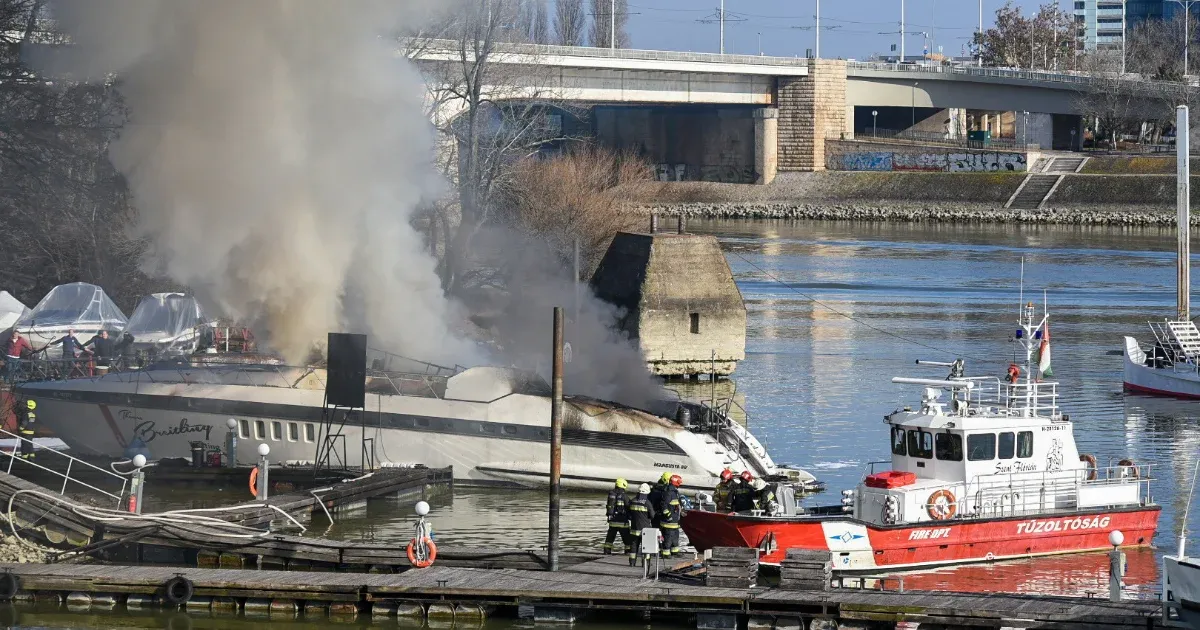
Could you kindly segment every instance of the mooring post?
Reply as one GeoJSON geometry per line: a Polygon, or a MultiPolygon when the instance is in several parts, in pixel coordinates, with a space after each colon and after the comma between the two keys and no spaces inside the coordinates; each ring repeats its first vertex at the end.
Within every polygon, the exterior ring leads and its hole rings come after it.
{"type": "Polygon", "coordinates": [[[236,454],[237,444],[237,420],[233,418],[229,418],[226,423],[228,428],[225,445],[226,453],[226,466],[233,468],[237,466],[237,458],[236,454]]]}
{"type": "Polygon", "coordinates": [[[551,571],[557,571],[559,567],[560,484],[561,476],[562,417],[563,413],[564,327],[563,311],[561,307],[554,307],[553,337],[551,431],[550,491],[549,498],[549,519],[548,560],[551,571]]]}
{"type": "Polygon", "coordinates": [[[1176,139],[1177,149],[1177,214],[1178,236],[1177,273],[1177,293],[1178,319],[1182,321],[1190,319],[1190,145],[1189,107],[1181,104],[1177,109],[1176,139]]]}
{"type": "Polygon", "coordinates": [[[133,457],[133,463],[135,470],[131,478],[131,483],[129,501],[129,512],[136,514],[141,514],[143,506],[144,468],[146,464],[146,457],[139,453],[133,457]]]}
{"type": "Polygon", "coordinates": [[[261,443],[257,448],[260,458],[258,465],[257,488],[257,500],[265,502],[268,498],[269,482],[268,484],[269,466],[267,456],[270,451],[269,445],[265,443],[261,443]]]}
{"type": "Polygon", "coordinates": [[[1126,557],[1119,547],[1124,541],[1123,533],[1115,529],[1109,536],[1109,541],[1113,548],[1109,553],[1110,566],[1109,589],[1110,601],[1116,602],[1121,601],[1126,557]]]}

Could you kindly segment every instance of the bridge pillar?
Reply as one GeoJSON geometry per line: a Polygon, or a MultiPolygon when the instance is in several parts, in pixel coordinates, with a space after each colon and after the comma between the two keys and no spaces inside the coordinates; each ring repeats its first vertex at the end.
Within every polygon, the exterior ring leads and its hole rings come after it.
{"type": "Polygon", "coordinates": [[[825,170],[825,138],[831,134],[836,137],[845,131],[847,66],[844,60],[809,59],[809,75],[798,77],[782,77],[778,78],[777,101],[779,112],[779,170],[808,171],[825,170]]]}
{"type": "Polygon", "coordinates": [[[778,108],[763,108],[754,111],[754,127],[755,159],[754,170],[756,177],[756,184],[771,184],[776,176],[778,168],[778,108]]]}

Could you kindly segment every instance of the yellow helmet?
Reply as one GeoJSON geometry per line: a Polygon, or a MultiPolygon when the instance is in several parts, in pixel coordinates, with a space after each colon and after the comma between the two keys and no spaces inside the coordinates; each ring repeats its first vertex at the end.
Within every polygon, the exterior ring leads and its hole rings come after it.
{"type": "Polygon", "coordinates": [[[28,410],[32,410],[36,409],[37,406],[35,401],[31,399],[28,399],[25,404],[28,410]]]}
{"type": "Polygon", "coordinates": [[[668,472],[664,472],[660,478],[660,483],[666,484],[669,483],[672,473],[668,472]]]}
{"type": "Polygon", "coordinates": [[[615,482],[615,487],[619,489],[627,489],[628,485],[627,481],[623,478],[617,478],[615,482]]]}

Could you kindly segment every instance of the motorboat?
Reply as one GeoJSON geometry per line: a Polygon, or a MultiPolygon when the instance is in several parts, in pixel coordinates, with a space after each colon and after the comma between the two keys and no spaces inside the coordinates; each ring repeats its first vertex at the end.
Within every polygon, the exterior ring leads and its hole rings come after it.
{"type": "MultiPolygon", "coordinates": [[[[226,443],[227,421],[233,420],[239,462],[256,462],[258,444],[268,444],[273,461],[318,462],[356,467],[420,464],[436,467],[453,466],[455,482],[470,485],[537,486],[549,483],[550,389],[539,376],[514,369],[489,367],[443,368],[426,364],[403,371],[376,369],[374,360],[367,376],[365,408],[330,414],[325,405],[326,372],[323,368],[240,364],[160,365],[102,376],[24,383],[18,391],[38,402],[39,424],[49,429],[78,454],[125,458],[140,452],[150,459],[189,457],[195,443],[214,448],[226,443]]],[[[570,395],[564,405],[562,484],[568,488],[609,489],[616,478],[651,482],[666,472],[681,474],[686,490],[712,489],[725,467],[810,488],[817,482],[809,473],[776,465],[752,433],[709,406],[677,401],[674,416],[659,415],[605,401],[570,395]]]]}
{"type": "Polygon", "coordinates": [[[760,548],[763,563],[781,563],[790,547],[829,553],[834,571],[877,572],[881,567],[903,570],[933,566],[1111,549],[1108,536],[1115,530],[1123,532],[1125,546],[1142,547],[1151,545],[1161,509],[1149,496],[1150,466],[1123,459],[1113,466],[1098,466],[1095,456],[1078,454],[1071,420],[1058,406],[1058,383],[1044,379],[1048,372],[1048,314],[1037,319],[1033,303],[1021,307],[1015,339],[1025,350],[1025,366],[1010,364],[1005,377],[967,377],[962,360],[932,364],[951,367],[945,379],[897,377],[892,382],[923,387],[920,405],[897,410],[884,416],[891,443],[892,460],[871,465],[856,488],[844,490],[841,505],[807,507],[783,503],[783,510],[728,513],[699,509],[686,511],[681,523],[690,540],[700,551],[720,546],[760,548]]]}
{"type": "Polygon", "coordinates": [[[187,355],[195,353],[204,344],[211,346],[215,319],[207,315],[205,311],[195,297],[181,293],[155,293],[142,298],[130,318],[124,332],[132,338],[131,352],[143,352],[154,356],[187,355]]]}
{"type": "Polygon", "coordinates": [[[1200,461],[1194,468],[1192,484],[1188,501],[1183,514],[1181,529],[1177,553],[1163,556],[1162,603],[1162,622],[1165,627],[1200,629],[1200,558],[1188,556],[1186,552],[1187,522],[1191,501],[1194,497],[1197,473],[1200,473],[1200,461]]]}
{"type": "Polygon", "coordinates": [[[23,316],[29,313],[29,309],[21,302],[13,296],[8,291],[0,291],[0,331],[7,331],[23,316]]]}
{"type": "MultiPolygon", "coordinates": [[[[1124,355],[1123,386],[1127,390],[1141,393],[1200,399],[1200,333],[1190,316],[1190,165],[1187,134],[1181,134],[1177,148],[1177,305],[1175,317],[1148,322],[1154,341],[1144,349],[1132,336],[1124,336],[1124,355]]],[[[1177,129],[1188,129],[1188,106],[1178,106],[1177,114],[1177,129]]]]}
{"type": "Polygon", "coordinates": [[[55,342],[72,330],[82,344],[101,330],[107,330],[112,334],[119,333],[125,329],[127,318],[100,286],[78,282],[56,286],[29,312],[14,324],[16,331],[27,337],[35,348],[55,342]]]}

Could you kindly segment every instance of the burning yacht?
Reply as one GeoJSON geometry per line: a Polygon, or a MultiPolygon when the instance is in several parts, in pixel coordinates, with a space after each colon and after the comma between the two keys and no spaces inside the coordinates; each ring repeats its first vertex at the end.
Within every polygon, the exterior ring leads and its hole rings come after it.
{"type": "MultiPolygon", "coordinates": [[[[117,458],[140,452],[154,458],[189,457],[193,443],[224,444],[228,419],[235,419],[238,460],[252,462],[259,443],[269,444],[272,460],[314,461],[321,448],[332,452],[332,463],[353,466],[420,464],[436,467],[453,466],[456,484],[534,486],[548,483],[550,398],[548,386],[537,376],[509,368],[477,367],[462,370],[431,367],[421,372],[368,371],[365,406],[330,420],[325,413],[325,369],[264,365],[209,365],[176,367],[163,366],[90,378],[25,383],[19,391],[38,402],[39,421],[79,453],[117,458]]],[[[676,402],[675,419],[599,400],[568,396],[564,406],[562,481],[567,488],[608,489],[616,477],[650,482],[665,472],[681,474],[687,490],[711,490],[724,467],[811,488],[817,483],[809,473],[776,465],[753,434],[710,406],[676,402]]]]}
{"type": "Polygon", "coordinates": [[[144,351],[159,355],[188,355],[197,351],[207,335],[211,344],[212,329],[215,324],[194,297],[181,293],[156,293],[143,297],[129,319],[125,332],[133,338],[133,352],[144,351]]]}

